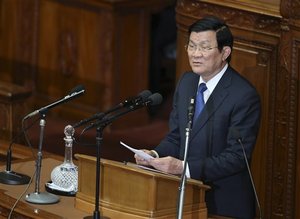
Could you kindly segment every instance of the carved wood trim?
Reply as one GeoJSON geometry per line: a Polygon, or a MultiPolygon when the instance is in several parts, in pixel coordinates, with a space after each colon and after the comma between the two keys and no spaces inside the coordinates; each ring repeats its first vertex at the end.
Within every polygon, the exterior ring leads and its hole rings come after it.
{"type": "Polygon", "coordinates": [[[280,4],[280,0],[225,0],[221,1],[217,0],[203,0],[203,2],[224,6],[228,8],[233,8],[239,10],[248,11],[253,12],[257,14],[263,14],[268,15],[274,17],[281,17],[279,12],[280,4]]]}
{"type": "Polygon", "coordinates": [[[294,204],[295,212],[295,217],[293,218],[300,218],[300,211],[299,207],[300,201],[300,166],[299,162],[300,158],[300,149],[299,151],[300,140],[299,135],[300,137],[300,117],[299,113],[300,109],[300,100],[299,102],[300,94],[300,87],[299,83],[300,75],[300,36],[296,42],[296,47],[295,58],[293,62],[293,69],[294,67],[296,74],[297,72],[297,78],[298,84],[297,82],[296,89],[298,90],[296,99],[298,108],[297,110],[296,119],[298,121],[297,125],[298,124],[297,128],[298,132],[296,142],[296,167],[295,174],[296,178],[295,191],[296,196],[295,199],[296,200],[294,204]]]}
{"type": "Polygon", "coordinates": [[[290,90],[289,94],[290,98],[290,103],[288,111],[289,112],[288,123],[288,140],[287,167],[287,175],[286,194],[287,198],[286,203],[286,218],[294,218],[295,210],[298,206],[294,205],[296,193],[295,195],[296,170],[296,166],[297,160],[296,161],[297,147],[297,116],[299,111],[298,106],[299,98],[298,89],[298,85],[299,81],[297,69],[297,63],[299,60],[300,42],[300,38],[296,38],[291,43],[292,51],[291,56],[290,79],[289,86],[290,90]]]}
{"type": "Polygon", "coordinates": [[[177,19],[185,24],[185,26],[179,25],[179,28],[187,29],[188,26],[193,22],[195,18],[200,17],[207,15],[217,15],[224,20],[225,20],[228,25],[238,28],[258,33],[263,33],[274,36],[275,35],[279,36],[280,30],[280,23],[281,19],[265,15],[259,15],[252,12],[245,11],[241,11],[236,9],[217,6],[211,7],[211,4],[198,2],[192,2],[185,0],[181,0],[183,1],[178,1],[177,8],[177,19]],[[201,8],[201,10],[198,9],[201,8]]]}
{"type": "Polygon", "coordinates": [[[299,14],[300,8],[300,0],[281,0],[280,8],[280,12],[283,17],[287,18],[296,19],[300,19],[300,12],[299,14]]]}

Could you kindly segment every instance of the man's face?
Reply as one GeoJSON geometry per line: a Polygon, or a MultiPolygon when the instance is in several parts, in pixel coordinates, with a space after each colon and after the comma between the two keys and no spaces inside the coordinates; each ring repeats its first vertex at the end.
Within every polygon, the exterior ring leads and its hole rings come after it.
{"type": "Polygon", "coordinates": [[[204,80],[208,81],[210,79],[219,72],[220,72],[226,63],[226,59],[229,55],[231,51],[229,47],[224,47],[222,51],[219,51],[217,42],[216,37],[216,32],[212,31],[204,31],[202,32],[192,32],[190,35],[189,42],[187,48],[188,56],[190,65],[193,71],[194,72],[202,76],[204,80]]]}

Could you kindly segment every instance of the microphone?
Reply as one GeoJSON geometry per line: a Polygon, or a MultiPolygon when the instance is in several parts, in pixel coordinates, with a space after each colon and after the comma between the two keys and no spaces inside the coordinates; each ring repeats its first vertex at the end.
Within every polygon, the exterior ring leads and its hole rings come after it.
{"type": "Polygon", "coordinates": [[[144,101],[152,94],[151,91],[147,90],[144,90],[135,97],[128,99],[116,105],[116,106],[109,110],[103,113],[102,112],[94,114],[92,117],[82,120],[79,122],[73,125],[73,128],[76,128],[94,120],[100,120],[106,115],[120,109],[124,107],[131,107],[131,106],[139,104],[144,101]]]}
{"type": "Polygon", "coordinates": [[[148,90],[144,90],[135,97],[130,98],[118,104],[114,107],[106,112],[105,114],[109,114],[110,113],[118,110],[124,107],[131,107],[135,105],[139,105],[142,102],[146,100],[151,94],[152,96],[152,92],[148,90]]]}
{"type": "Polygon", "coordinates": [[[252,187],[254,192],[257,205],[259,212],[259,218],[262,219],[262,213],[259,200],[258,197],[255,185],[253,179],[251,171],[249,165],[245,150],[239,130],[235,128],[231,128],[231,130],[230,130],[233,137],[234,138],[235,138],[242,148],[245,162],[246,162],[247,169],[251,182],[252,187]]]}
{"type": "Polygon", "coordinates": [[[101,125],[105,126],[109,124],[116,119],[123,115],[140,108],[144,106],[154,106],[160,104],[162,101],[162,95],[158,93],[155,93],[151,95],[145,100],[143,101],[138,101],[131,105],[124,110],[110,117],[106,118],[104,116],[104,119],[99,121],[95,123],[92,123],[85,128],[84,129],[82,132],[82,133],[94,127],[101,125]]]}
{"type": "Polygon", "coordinates": [[[152,94],[152,92],[148,90],[145,90],[140,93],[139,93],[137,97],[131,98],[127,100],[126,100],[119,104],[123,107],[129,107],[133,105],[139,104],[139,103],[147,100],[152,94]]]}
{"type": "Polygon", "coordinates": [[[79,85],[74,88],[73,88],[69,94],[63,98],[58,100],[57,101],[39,109],[32,112],[25,116],[24,119],[25,120],[36,115],[40,113],[40,114],[44,114],[50,109],[58,105],[68,101],[74,98],[79,96],[85,92],[85,89],[83,85],[79,85]]]}
{"type": "Polygon", "coordinates": [[[190,103],[188,109],[188,121],[190,124],[191,126],[192,124],[195,110],[195,98],[193,97],[190,98],[190,103]]]}
{"type": "Polygon", "coordinates": [[[141,104],[145,106],[149,106],[147,105],[153,106],[158,105],[162,102],[163,98],[161,94],[157,93],[153,93],[155,94],[150,95],[146,100],[140,103],[141,104]]]}

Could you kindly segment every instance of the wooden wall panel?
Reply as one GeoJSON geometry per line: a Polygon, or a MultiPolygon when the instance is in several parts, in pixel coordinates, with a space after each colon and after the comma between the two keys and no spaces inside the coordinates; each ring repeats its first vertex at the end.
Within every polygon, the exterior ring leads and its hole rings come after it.
{"type": "MultiPolygon", "coordinates": [[[[273,92],[269,90],[270,81],[275,79],[270,67],[275,64],[276,56],[272,55],[272,47],[259,47],[248,42],[248,44],[236,42],[234,48],[233,53],[232,66],[236,68],[241,74],[248,78],[251,83],[255,85],[260,95],[262,102],[264,106],[262,110],[262,118],[259,135],[255,149],[253,154],[253,158],[251,164],[251,168],[253,171],[253,176],[260,201],[263,208],[265,206],[266,198],[265,193],[265,188],[267,188],[267,171],[268,173],[267,164],[268,162],[266,154],[268,154],[268,139],[264,136],[268,136],[268,127],[267,125],[270,119],[268,115],[272,113],[273,108],[269,105],[270,103],[270,94],[273,92]]],[[[273,93],[271,96],[275,94],[273,93]]]]}
{"type": "Polygon", "coordinates": [[[0,23],[0,79],[7,82],[12,82],[30,88],[34,86],[34,81],[33,81],[35,69],[36,57],[36,29],[37,13],[36,0],[27,1],[17,0],[9,1],[7,0],[0,1],[1,6],[0,23]]]}
{"type": "MultiPolygon", "coordinates": [[[[83,84],[86,89],[85,95],[55,108],[46,114],[66,120],[78,120],[88,117],[92,114],[105,111],[129,97],[134,96],[148,88],[148,72],[150,19],[152,14],[173,3],[173,0],[130,0],[115,0],[111,1],[105,0],[62,0],[1,0],[0,39],[0,80],[23,85],[33,90],[33,94],[28,104],[32,110],[38,109],[63,97],[78,84],[83,84]]],[[[145,108],[129,114],[114,123],[113,127],[118,128],[148,124],[148,111],[145,108]]]]}
{"type": "Polygon", "coordinates": [[[217,1],[213,0],[199,1],[179,0],[176,7],[177,11],[178,40],[177,45],[177,79],[184,71],[189,70],[187,57],[183,48],[187,38],[187,27],[197,19],[207,15],[215,15],[220,17],[228,23],[235,38],[234,50],[231,64],[243,75],[251,81],[257,89],[262,99],[262,121],[257,143],[253,156],[251,167],[263,211],[264,218],[299,218],[299,197],[295,191],[299,191],[299,177],[295,178],[299,172],[299,130],[299,119],[297,120],[299,112],[299,53],[300,1],[272,1],[272,5],[267,1],[248,1],[231,0],[217,1]]]}
{"type": "Polygon", "coordinates": [[[77,7],[71,7],[55,1],[41,1],[40,6],[39,38],[38,55],[38,64],[39,68],[36,78],[36,84],[37,96],[40,101],[35,105],[42,105],[53,100],[55,98],[63,97],[69,91],[78,84],[83,84],[86,88],[86,94],[73,102],[68,104],[69,108],[62,112],[64,118],[65,117],[77,108],[77,111],[81,111],[82,107],[86,109],[84,116],[99,110],[103,110],[111,105],[113,101],[112,96],[114,89],[109,89],[113,79],[112,62],[112,47],[113,39],[104,35],[112,36],[112,31],[110,30],[113,25],[109,19],[107,12],[99,13],[77,7]]]}
{"type": "Polygon", "coordinates": [[[18,142],[22,139],[20,135],[21,131],[21,121],[26,110],[28,110],[25,103],[30,95],[30,91],[23,87],[0,81],[0,135],[0,139],[11,141],[14,140],[13,142],[18,142]]]}

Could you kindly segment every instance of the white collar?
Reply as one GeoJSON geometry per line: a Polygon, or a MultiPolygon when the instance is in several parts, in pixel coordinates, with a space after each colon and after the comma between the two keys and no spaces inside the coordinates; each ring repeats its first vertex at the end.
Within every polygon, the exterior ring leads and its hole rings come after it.
{"type": "Polygon", "coordinates": [[[204,82],[204,81],[200,75],[199,84],[200,86],[200,83],[205,83],[207,87],[207,89],[209,92],[211,94],[221,78],[224,74],[228,67],[228,63],[226,63],[226,64],[219,73],[217,73],[214,77],[209,80],[210,81],[204,82]]]}

